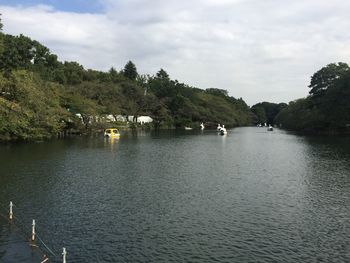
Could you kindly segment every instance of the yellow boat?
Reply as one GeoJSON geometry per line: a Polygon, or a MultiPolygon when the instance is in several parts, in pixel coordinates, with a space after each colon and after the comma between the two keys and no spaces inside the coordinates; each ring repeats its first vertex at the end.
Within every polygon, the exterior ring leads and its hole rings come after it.
{"type": "Polygon", "coordinates": [[[119,130],[116,128],[108,128],[110,129],[106,129],[104,132],[104,136],[106,137],[113,138],[119,138],[120,136],[119,130]]]}

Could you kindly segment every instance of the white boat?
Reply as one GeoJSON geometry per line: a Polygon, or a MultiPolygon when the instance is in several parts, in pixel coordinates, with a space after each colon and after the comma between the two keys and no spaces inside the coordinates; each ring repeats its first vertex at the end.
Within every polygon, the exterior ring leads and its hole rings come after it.
{"type": "Polygon", "coordinates": [[[201,130],[204,130],[205,126],[204,127],[203,121],[200,125],[201,130]]]}
{"type": "Polygon", "coordinates": [[[267,130],[268,131],[273,131],[273,128],[270,124],[267,130]]]}
{"type": "Polygon", "coordinates": [[[226,135],[227,133],[227,131],[225,127],[223,126],[225,125],[223,125],[220,130],[220,132],[219,130],[220,135],[226,135]]]}
{"type": "Polygon", "coordinates": [[[192,130],[193,128],[185,126],[185,128],[184,126],[185,130],[192,130]]]}
{"type": "Polygon", "coordinates": [[[220,124],[218,124],[217,129],[217,131],[220,131],[222,128],[220,124]]]}

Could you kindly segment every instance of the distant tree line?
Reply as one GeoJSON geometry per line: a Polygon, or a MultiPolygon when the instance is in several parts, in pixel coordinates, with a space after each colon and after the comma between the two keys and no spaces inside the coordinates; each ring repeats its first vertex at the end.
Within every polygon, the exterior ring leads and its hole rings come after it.
{"type": "MultiPolygon", "coordinates": [[[[199,127],[199,123],[204,122],[209,126],[221,123],[231,127],[236,126],[248,125],[252,123],[253,115],[247,105],[241,98],[237,99],[229,96],[227,91],[213,88],[205,90],[189,86],[176,80],[172,80],[165,70],[161,68],[154,76],[138,74],[135,64],[131,61],[127,62],[124,68],[119,71],[112,67],[106,72],[85,68],[77,62],[59,62],[57,55],[51,53],[48,48],[36,41],[22,35],[14,36],[0,32],[0,136],[0,140],[21,140],[44,139],[55,136],[59,133],[73,130],[83,132],[104,128],[111,124],[101,121],[105,115],[121,116],[133,116],[148,115],[154,119],[153,124],[155,128],[172,128],[188,126],[199,127]]],[[[0,31],[2,27],[0,19],[0,31]]]]}
{"type": "Polygon", "coordinates": [[[262,124],[266,123],[267,124],[274,125],[275,123],[275,118],[279,113],[281,110],[287,107],[287,103],[280,103],[262,102],[256,104],[251,107],[251,109],[254,114],[254,123],[257,124],[262,124]]]}
{"type": "Polygon", "coordinates": [[[332,63],[318,70],[311,78],[309,96],[304,98],[293,101],[276,116],[275,122],[280,123],[283,127],[304,132],[321,133],[349,133],[350,127],[350,67],[345,63],[340,62],[338,63],[332,63]]]}

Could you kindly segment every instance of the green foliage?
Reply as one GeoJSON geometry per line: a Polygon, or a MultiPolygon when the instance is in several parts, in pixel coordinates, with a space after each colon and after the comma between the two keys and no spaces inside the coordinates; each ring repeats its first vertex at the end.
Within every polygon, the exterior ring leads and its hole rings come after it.
{"type": "Polygon", "coordinates": [[[274,119],[283,108],[287,107],[287,104],[283,103],[276,104],[276,103],[265,102],[261,102],[261,103],[256,104],[251,107],[252,112],[255,114],[256,118],[255,122],[258,123],[262,123],[260,124],[267,123],[273,125],[274,123],[274,119]]]}
{"type": "Polygon", "coordinates": [[[31,67],[31,62],[34,57],[32,50],[33,44],[32,46],[32,41],[28,38],[22,35],[18,36],[4,35],[3,41],[4,45],[4,49],[1,55],[0,60],[0,69],[7,71],[14,69],[25,69],[31,67]]]}
{"type": "Polygon", "coordinates": [[[84,132],[109,126],[104,120],[104,116],[111,115],[115,117],[119,115],[137,117],[143,115],[148,115],[154,119],[153,125],[157,128],[164,127],[168,128],[188,126],[199,127],[199,122],[205,122],[207,126],[216,126],[218,122],[228,126],[249,125],[252,120],[250,109],[242,99],[238,99],[228,96],[227,90],[215,89],[201,90],[171,79],[165,70],[161,69],[153,76],[137,74],[136,66],[130,61],[125,65],[123,72],[118,72],[112,67],[108,72],[86,69],[77,62],[60,62],[55,54],[51,54],[49,49],[38,42],[22,35],[18,36],[7,35],[0,32],[0,90],[0,140],[10,140],[14,139],[29,140],[45,139],[66,131],[84,132]]]}
{"type": "Polygon", "coordinates": [[[211,94],[215,94],[214,95],[225,97],[228,96],[228,91],[223,89],[211,88],[207,89],[206,88],[206,92],[207,92],[211,94]]]}
{"type": "Polygon", "coordinates": [[[0,32],[0,59],[2,56],[2,54],[4,50],[4,34],[0,32]]]}
{"type": "Polygon", "coordinates": [[[123,75],[130,80],[136,80],[136,79],[138,75],[136,67],[134,63],[130,61],[128,61],[128,62],[125,66],[123,71],[123,75]]]}
{"type": "Polygon", "coordinates": [[[338,79],[345,75],[345,74],[349,73],[350,68],[349,67],[346,63],[338,62],[340,63],[333,63],[329,64],[312,75],[309,87],[311,89],[309,93],[314,96],[319,95],[323,95],[328,88],[338,79]]]}
{"type": "Polygon", "coordinates": [[[64,64],[64,69],[63,67],[64,73],[64,75],[66,79],[66,83],[69,84],[74,85],[79,84],[83,81],[84,77],[84,70],[83,66],[76,62],[67,62],[67,60],[64,64]]]}
{"type": "Polygon", "coordinates": [[[268,123],[266,115],[266,112],[264,108],[262,107],[252,107],[252,112],[255,114],[256,118],[256,123],[261,123],[259,124],[268,123]]]}
{"type": "Polygon", "coordinates": [[[299,99],[295,101],[289,103],[288,107],[282,110],[276,117],[275,122],[281,124],[283,128],[291,129],[301,131],[310,131],[320,129],[325,126],[324,117],[317,107],[313,103],[308,97],[304,99],[299,99]]]}
{"type": "Polygon", "coordinates": [[[159,80],[166,81],[170,81],[169,75],[168,74],[165,70],[161,69],[156,73],[156,78],[159,80]]]}
{"type": "Polygon", "coordinates": [[[120,77],[117,71],[112,67],[111,67],[108,73],[109,73],[110,80],[115,83],[117,83],[120,78],[120,77]]]}
{"type": "Polygon", "coordinates": [[[251,117],[249,108],[242,99],[238,100],[227,95],[227,91],[218,89],[210,89],[205,91],[188,86],[175,80],[176,81],[171,80],[167,72],[162,69],[153,77],[149,78],[148,83],[148,90],[158,97],[166,108],[164,112],[168,112],[171,117],[171,121],[175,127],[191,126],[191,123],[197,123],[199,128],[199,122],[206,122],[207,126],[216,126],[219,122],[230,126],[247,125],[251,123],[251,117]]]}
{"type": "Polygon", "coordinates": [[[350,125],[350,106],[349,102],[350,96],[350,71],[348,67],[345,63],[340,63],[336,64],[330,64],[314,74],[310,84],[314,89],[311,96],[289,103],[288,107],[282,110],[276,118],[276,122],[281,123],[285,128],[302,131],[321,132],[335,132],[344,131],[348,132],[348,128],[350,125]]]}
{"type": "Polygon", "coordinates": [[[68,113],[60,107],[59,98],[60,87],[55,84],[44,82],[33,73],[23,70],[14,71],[6,78],[2,73],[0,76],[0,129],[1,139],[21,139],[21,140],[49,138],[59,132],[64,126],[65,121],[68,117],[68,113]]]}

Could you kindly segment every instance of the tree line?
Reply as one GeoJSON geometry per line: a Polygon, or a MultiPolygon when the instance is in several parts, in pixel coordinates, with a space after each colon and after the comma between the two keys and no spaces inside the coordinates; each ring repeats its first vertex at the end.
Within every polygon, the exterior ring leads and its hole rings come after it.
{"type": "Polygon", "coordinates": [[[349,133],[350,129],[350,68],[346,63],[341,62],[329,64],[322,68],[312,75],[309,87],[309,97],[299,99],[291,102],[275,117],[275,122],[286,128],[303,132],[316,133],[349,133]]]}
{"type": "Polygon", "coordinates": [[[226,90],[211,88],[205,90],[193,87],[172,79],[164,69],[160,69],[155,75],[143,75],[138,73],[136,66],[132,61],[127,62],[123,69],[118,71],[113,66],[107,72],[90,69],[86,69],[77,62],[59,61],[57,55],[51,53],[49,49],[37,41],[23,35],[16,36],[2,33],[2,25],[0,21],[0,140],[33,140],[51,138],[59,133],[69,131],[86,132],[105,128],[119,123],[111,124],[104,120],[104,116],[108,115],[119,116],[135,116],[147,115],[153,118],[153,128],[180,128],[185,126],[198,127],[201,122],[205,122],[208,126],[220,123],[225,124],[230,127],[248,125],[252,122],[253,116],[248,105],[241,98],[237,99],[228,95],[226,90]]]}
{"type": "Polygon", "coordinates": [[[229,96],[227,90],[211,88],[205,90],[187,85],[171,78],[165,70],[161,69],[153,75],[139,74],[136,66],[131,60],[119,71],[112,67],[107,71],[86,69],[76,61],[59,61],[57,55],[51,53],[49,49],[37,41],[23,35],[16,36],[2,33],[2,24],[0,19],[0,140],[33,140],[50,138],[62,132],[72,131],[84,133],[119,124],[105,122],[105,116],[135,116],[147,115],[153,118],[152,128],[181,128],[185,126],[198,127],[201,122],[213,127],[220,123],[230,127],[264,123],[279,125],[285,128],[305,132],[349,132],[350,122],[350,69],[346,63],[332,63],[318,70],[311,78],[309,96],[287,103],[260,102],[250,107],[242,99],[229,96]]]}
{"type": "Polygon", "coordinates": [[[312,75],[309,86],[309,96],[295,100],[288,103],[278,103],[262,102],[254,105],[250,108],[254,114],[254,123],[265,123],[304,133],[337,134],[350,132],[350,69],[347,63],[341,62],[336,63],[331,63],[323,67],[312,75]]]}

